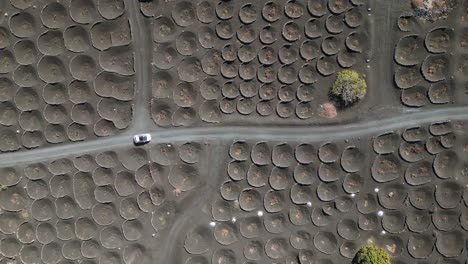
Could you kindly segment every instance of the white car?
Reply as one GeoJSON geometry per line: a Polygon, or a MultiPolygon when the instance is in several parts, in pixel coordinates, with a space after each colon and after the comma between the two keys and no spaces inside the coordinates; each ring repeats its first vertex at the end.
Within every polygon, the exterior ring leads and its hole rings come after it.
{"type": "Polygon", "coordinates": [[[142,145],[150,142],[151,140],[151,135],[149,134],[138,134],[140,135],[136,135],[133,137],[133,141],[135,145],[142,145]]]}

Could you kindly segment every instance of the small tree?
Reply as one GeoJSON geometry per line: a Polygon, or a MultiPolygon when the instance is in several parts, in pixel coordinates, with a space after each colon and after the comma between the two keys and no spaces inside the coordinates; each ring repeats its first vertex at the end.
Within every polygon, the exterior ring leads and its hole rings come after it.
{"type": "Polygon", "coordinates": [[[365,80],[360,77],[358,73],[352,70],[344,70],[338,74],[332,86],[331,90],[331,94],[339,98],[345,106],[353,103],[361,99],[365,96],[367,90],[367,86],[365,80]]]}
{"type": "Polygon", "coordinates": [[[390,264],[390,257],[387,252],[383,249],[375,246],[364,246],[364,247],[360,249],[353,260],[353,264],[390,264]]]}

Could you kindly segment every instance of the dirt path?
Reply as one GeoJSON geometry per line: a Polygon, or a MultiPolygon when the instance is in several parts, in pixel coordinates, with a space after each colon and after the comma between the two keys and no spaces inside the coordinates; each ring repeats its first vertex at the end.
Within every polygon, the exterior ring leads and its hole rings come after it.
{"type": "Polygon", "coordinates": [[[372,41],[374,49],[372,52],[373,56],[369,64],[372,70],[372,75],[368,77],[369,79],[369,87],[380,87],[376,89],[377,93],[373,94],[373,99],[381,103],[375,104],[374,108],[379,108],[380,105],[388,105],[389,102],[394,102],[398,107],[400,104],[400,99],[393,86],[393,67],[392,63],[381,63],[384,62],[389,62],[393,61],[394,47],[394,35],[393,31],[395,18],[402,12],[396,8],[402,5],[397,3],[397,1],[370,1],[371,9],[370,13],[373,18],[370,22],[370,31],[375,32],[378,25],[380,34],[372,34],[372,41]]]}
{"type": "Polygon", "coordinates": [[[147,131],[151,123],[147,121],[150,115],[147,105],[151,90],[148,88],[151,86],[150,79],[151,68],[146,66],[150,64],[150,60],[151,56],[148,55],[150,48],[151,39],[150,38],[151,34],[147,24],[143,22],[144,17],[140,14],[138,1],[130,0],[126,0],[125,3],[129,11],[129,18],[132,35],[132,39],[137,40],[133,42],[135,53],[134,59],[135,57],[136,87],[135,92],[136,94],[133,107],[134,115],[134,123],[132,129],[136,131],[147,131]]]}
{"type": "Polygon", "coordinates": [[[228,126],[197,128],[169,129],[163,131],[139,129],[135,127],[126,134],[89,141],[32,150],[25,152],[17,152],[5,153],[1,155],[0,166],[7,166],[16,164],[37,162],[43,160],[54,159],[72,154],[87,153],[97,151],[104,151],[133,145],[131,133],[136,134],[150,132],[154,143],[163,142],[192,141],[203,139],[217,139],[221,140],[234,139],[290,140],[327,141],[381,133],[426,122],[435,122],[447,120],[459,120],[468,119],[468,108],[460,106],[434,110],[415,110],[398,113],[390,113],[383,111],[374,113],[374,116],[365,122],[331,126],[309,127],[286,127],[282,126],[270,127],[263,127],[261,133],[257,126],[250,126],[236,127],[228,126]]]}
{"type": "MultiPolygon", "coordinates": [[[[203,212],[204,208],[209,207],[212,200],[216,198],[217,192],[212,190],[216,190],[221,184],[224,179],[218,176],[219,171],[217,166],[207,166],[205,175],[206,184],[203,185],[194,197],[187,198],[186,201],[180,211],[183,212],[174,222],[171,228],[164,237],[167,238],[161,245],[161,250],[162,254],[153,253],[154,259],[158,259],[162,263],[170,263],[178,258],[178,248],[176,244],[180,238],[186,235],[194,225],[202,224],[204,223],[196,223],[206,219],[203,217],[198,217],[194,219],[193,215],[200,215],[200,212],[203,212]]],[[[224,151],[226,146],[222,144],[218,144],[210,153],[207,153],[210,164],[220,164],[224,155],[224,151]]]]}

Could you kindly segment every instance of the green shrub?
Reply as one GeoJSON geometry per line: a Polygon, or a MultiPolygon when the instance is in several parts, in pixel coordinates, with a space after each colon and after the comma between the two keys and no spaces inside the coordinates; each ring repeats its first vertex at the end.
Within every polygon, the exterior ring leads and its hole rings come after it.
{"type": "Polygon", "coordinates": [[[364,247],[360,249],[353,260],[353,264],[390,264],[390,257],[387,252],[383,249],[375,246],[364,246],[364,247]]]}
{"type": "Polygon", "coordinates": [[[353,103],[361,99],[365,96],[367,90],[367,86],[365,80],[361,78],[357,72],[350,70],[344,70],[338,74],[332,86],[331,90],[331,94],[339,98],[345,106],[353,103]]]}

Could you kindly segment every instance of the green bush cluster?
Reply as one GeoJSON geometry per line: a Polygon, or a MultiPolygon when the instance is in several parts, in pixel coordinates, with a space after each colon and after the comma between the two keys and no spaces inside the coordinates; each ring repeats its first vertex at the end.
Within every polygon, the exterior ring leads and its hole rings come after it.
{"type": "Polygon", "coordinates": [[[390,257],[387,252],[383,249],[375,246],[364,246],[364,247],[360,249],[353,260],[353,264],[390,264],[390,257]]]}
{"type": "Polygon", "coordinates": [[[361,78],[358,73],[352,70],[344,70],[338,74],[332,86],[331,90],[331,94],[339,98],[345,106],[353,103],[361,99],[365,96],[367,89],[367,85],[364,79],[361,78]]]}

